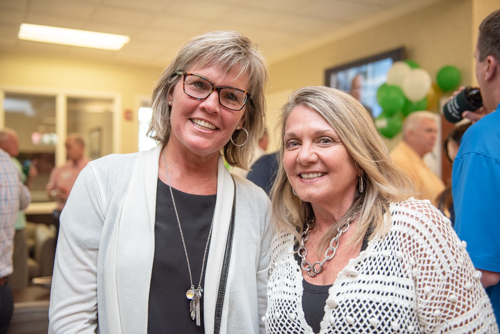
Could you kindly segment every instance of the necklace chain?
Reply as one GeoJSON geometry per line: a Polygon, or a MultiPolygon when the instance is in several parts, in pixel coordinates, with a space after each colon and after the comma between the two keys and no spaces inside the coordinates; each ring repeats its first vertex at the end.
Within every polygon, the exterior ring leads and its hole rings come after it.
{"type": "Polygon", "coordinates": [[[298,250],[298,255],[301,259],[301,269],[305,271],[309,276],[314,277],[323,271],[323,267],[326,262],[332,260],[335,256],[340,243],[339,238],[340,240],[341,235],[345,233],[349,230],[350,224],[356,217],[359,212],[359,207],[346,221],[344,225],[338,227],[336,236],[331,240],[329,246],[325,251],[323,261],[317,261],[312,264],[306,260],[306,257],[308,252],[305,244],[309,238],[310,234],[310,230],[314,229],[314,219],[307,223],[306,230],[302,233],[302,237],[300,246],[298,250]]]}
{"type": "Polygon", "coordinates": [[[163,156],[167,178],[168,184],[175,213],[182,241],[187,264],[189,274],[190,282],[190,289],[186,293],[186,297],[192,301],[190,306],[190,310],[193,321],[196,319],[197,326],[200,326],[200,312],[199,310],[200,300],[202,296],[203,289],[201,287],[202,280],[204,272],[205,265],[207,252],[211,237],[215,215],[215,209],[212,219],[209,233],[205,247],[199,283],[196,289],[193,283],[192,274],[189,258],[182,229],[181,224],[176,205],[171,185],[171,181],[169,175],[166,160],[165,148],[163,152],[163,156]]]}

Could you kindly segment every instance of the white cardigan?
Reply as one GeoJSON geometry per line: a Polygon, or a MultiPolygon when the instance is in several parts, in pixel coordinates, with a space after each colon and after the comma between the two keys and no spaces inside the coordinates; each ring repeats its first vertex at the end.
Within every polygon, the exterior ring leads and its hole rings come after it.
{"type": "MultiPolygon", "coordinates": [[[[389,233],[385,236],[375,235],[366,248],[340,272],[331,288],[324,308],[325,314],[321,323],[320,334],[341,333],[454,333],[458,334],[475,333],[499,333],[490,302],[480,282],[480,276],[474,268],[466,250],[466,245],[460,241],[446,218],[427,201],[410,200],[390,206],[392,225],[389,233]]],[[[312,334],[312,329],[306,322],[302,306],[303,282],[302,272],[293,254],[294,238],[289,233],[276,234],[272,243],[268,307],[265,320],[268,333],[274,334],[289,333],[312,334]]]]}
{"type": "MultiPolygon", "coordinates": [[[[160,145],[151,151],[124,155],[111,155],[92,162],[83,170],[77,180],[62,214],[50,300],[50,333],[146,333],[148,321],[148,301],[154,253],[154,240],[155,214],[159,155],[162,149],[160,145]]],[[[271,234],[269,225],[270,215],[270,202],[265,192],[248,181],[235,176],[236,186],[236,207],[234,237],[220,333],[262,333],[264,329],[261,319],[266,309],[266,290],[271,234]]],[[[234,184],[220,157],[219,162],[214,227],[207,260],[204,293],[204,324],[206,333],[213,333],[216,299],[233,200],[234,184]]]]}

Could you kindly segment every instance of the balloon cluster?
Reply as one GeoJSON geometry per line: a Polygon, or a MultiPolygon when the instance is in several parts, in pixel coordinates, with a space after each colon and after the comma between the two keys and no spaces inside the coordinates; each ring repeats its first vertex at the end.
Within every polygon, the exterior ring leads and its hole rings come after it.
{"type": "Polygon", "coordinates": [[[375,120],[375,124],[378,130],[384,137],[391,138],[395,136],[401,131],[403,119],[411,113],[415,111],[426,110],[431,110],[436,108],[440,97],[444,91],[453,91],[460,85],[460,72],[456,67],[449,65],[442,67],[437,74],[437,84],[432,82],[431,76],[415,62],[411,60],[396,61],[389,70],[387,74],[387,82],[381,85],[377,91],[377,100],[383,111],[375,120]]]}

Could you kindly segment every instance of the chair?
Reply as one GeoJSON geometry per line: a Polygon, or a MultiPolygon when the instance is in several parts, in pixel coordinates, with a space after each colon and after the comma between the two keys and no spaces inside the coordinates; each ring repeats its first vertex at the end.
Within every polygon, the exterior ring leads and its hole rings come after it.
{"type": "Polygon", "coordinates": [[[52,224],[50,227],[44,224],[38,224],[37,223],[35,233],[34,258],[28,258],[29,278],[30,280],[35,277],[48,276],[52,276],[55,254],[56,243],[55,234],[55,228],[52,224]]]}
{"type": "Polygon", "coordinates": [[[48,331],[48,325],[49,321],[48,317],[49,301],[34,301],[30,302],[25,302],[15,303],[14,310],[10,325],[7,334],[46,334],[48,331]]]}

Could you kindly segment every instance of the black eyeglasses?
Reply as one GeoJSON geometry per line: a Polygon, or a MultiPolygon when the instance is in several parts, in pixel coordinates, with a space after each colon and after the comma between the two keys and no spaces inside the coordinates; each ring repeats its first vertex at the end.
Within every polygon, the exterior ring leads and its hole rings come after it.
{"type": "Polygon", "coordinates": [[[224,107],[230,110],[237,111],[241,110],[245,105],[250,97],[249,93],[243,90],[231,87],[218,87],[206,79],[198,75],[182,71],[178,71],[175,75],[183,75],[183,85],[184,93],[189,96],[198,100],[206,99],[212,92],[217,91],[219,96],[219,103],[224,107]]]}

